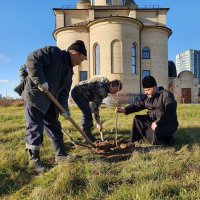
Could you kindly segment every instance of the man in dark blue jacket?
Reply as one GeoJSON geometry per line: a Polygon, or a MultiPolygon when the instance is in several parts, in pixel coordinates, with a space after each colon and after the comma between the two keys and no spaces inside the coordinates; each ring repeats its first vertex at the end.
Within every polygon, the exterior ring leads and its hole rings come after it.
{"type": "Polygon", "coordinates": [[[116,112],[128,114],[140,111],[145,109],[149,110],[148,111],[147,115],[136,115],[133,123],[131,135],[131,142],[138,141],[142,139],[147,140],[152,144],[163,143],[169,145],[173,143],[173,133],[177,130],[178,124],[176,111],[177,107],[177,103],[172,93],[166,90],[161,87],[157,87],[157,84],[153,76],[146,76],[142,81],[145,97],[136,104],[132,104],[124,108],[119,108],[121,107],[116,108],[116,112]]]}
{"type": "MultiPolygon", "coordinates": [[[[56,107],[51,101],[45,93],[46,89],[50,91],[64,108],[69,112],[68,103],[68,97],[72,82],[73,71],[73,67],[82,64],[80,63],[86,59],[87,52],[83,41],[78,40],[70,46],[69,45],[68,51],[62,50],[57,47],[50,46],[42,48],[31,53],[26,60],[26,64],[28,75],[25,80],[25,84],[24,89],[21,95],[24,101],[26,122],[27,131],[26,134],[26,148],[28,149],[29,157],[29,163],[37,172],[41,172],[45,169],[41,163],[39,153],[40,148],[43,142],[43,131],[45,131],[51,140],[55,154],[55,159],[57,163],[61,160],[67,160],[70,156],[66,152],[63,139],[63,135],[60,122],[58,120],[59,112],[56,107]]],[[[62,115],[66,117],[69,113],[62,113],[62,115]]]]}

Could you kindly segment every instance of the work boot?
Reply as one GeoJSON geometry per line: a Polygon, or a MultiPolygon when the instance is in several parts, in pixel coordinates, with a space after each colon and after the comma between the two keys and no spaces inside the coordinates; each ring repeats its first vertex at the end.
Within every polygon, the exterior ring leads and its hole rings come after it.
{"type": "Polygon", "coordinates": [[[41,173],[45,171],[46,169],[41,162],[39,154],[39,150],[32,150],[28,149],[29,161],[29,167],[33,169],[38,173],[41,173]]]}
{"type": "Polygon", "coordinates": [[[56,139],[52,140],[52,146],[55,153],[55,160],[56,164],[60,164],[65,163],[74,162],[76,159],[76,157],[72,155],[67,154],[66,151],[64,143],[62,139],[56,139]]]}

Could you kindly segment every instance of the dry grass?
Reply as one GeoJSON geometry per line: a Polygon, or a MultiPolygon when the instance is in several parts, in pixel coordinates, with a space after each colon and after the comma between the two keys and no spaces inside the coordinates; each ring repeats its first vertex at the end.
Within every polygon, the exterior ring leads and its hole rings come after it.
{"type": "Polygon", "coordinates": [[[23,104],[24,104],[22,99],[8,99],[4,98],[6,99],[0,99],[0,107],[8,107],[12,106],[17,107],[23,106],[23,104]]]}
{"type": "MultiPolygon", "coordinates": [[[[41,151],[41,157],[45,164],[50,168],[48,172],[38,175],[28,168],[28,164],[27,157],[24,146],[25,140],[25,122],[23,114],[23,107],[4,107],[0,109],[0,181],[0,198],[5,199],[17,199],[52,200],[56,199],[83,200],[89,199],[124,200],[135,199],[139,200],[188,199],[199,199],[200,195],[200,133],[200,125],[199,121],[200,115],[200,105],[178,105],[178,116],[180,124],[179,128],[175,136],[177,142],[174,147],[167,148],[151,146],[147,144],[138,144],[139,146],[132,154],[130,158],[122,161],[120,159],[114,161],[102,159],[101,156],[93,153],[89,150],[81,147],[75,148],[73,146],[67,138],[65,138],[65,145],[69,152],[81,156],[77,162],[59,166],[54,166],[54,156],[50,146],[50,140],[45,136],[44,145],[41,151]]],[[[110,130],[114,127],[115,121],[114,108],[101,108],[101,115],[105,133],[107,137],[116,137],[110,130]]],[[[124,115],[119,115],[118,132],[121,137],[128,138],[134,114],[126,116],[124,115]]],[[[78,133],[70,123],[61,118],[62,125],[75,139],[83,141],[82,137],[78,133]]],[[[71,110],[73,118],[81,125],[81,113],[75,106],[71,110]]],[[[95,137],[100,137],[97,131],[94,130],[95,137]]]]}

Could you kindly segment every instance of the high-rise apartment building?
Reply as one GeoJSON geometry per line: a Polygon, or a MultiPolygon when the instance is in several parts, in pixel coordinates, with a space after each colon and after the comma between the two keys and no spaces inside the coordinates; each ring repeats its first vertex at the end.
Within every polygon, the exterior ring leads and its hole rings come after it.
{"type": "Polygon", "coordinates": [[[194,76],[198,78],[199,85],[200,83],[200,51],[191,49],[177,55],[176,56],[176,62],[177,72],[178,74],[183,71],[187,70],[191,71],[194,75],[194,76]]]}

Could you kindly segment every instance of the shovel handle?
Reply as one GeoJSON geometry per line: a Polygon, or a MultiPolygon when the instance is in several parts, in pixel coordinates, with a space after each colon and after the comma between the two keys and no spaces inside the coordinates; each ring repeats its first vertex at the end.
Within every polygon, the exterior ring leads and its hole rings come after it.
{"type": "MultiPolygon", "coordinates": [[[[74,120],[69,115],[68,119],[73,125],[80,133],[92,147],[97,147],[92,142],[82,130],[74,120]]],[[[47,94],[47,95],[53,102],[58,108],[61,112],[66,112],[66,110],[64,108],[51,93],[52,92],[49,92],[48,90],[44,92],[47,94]]]]}
{"type": "Polygon", "coordinates": [[[100,131],[101,141],[104,141],[104,136],[103,131],[100,131]]]}
{"type": "Polygon", "coordinates": [[[69,135],[62,127],[62,131],[69,139],[74,145],[75,147],[77,145],[76,141],[70,136],[72,135],[69,135]]]}

